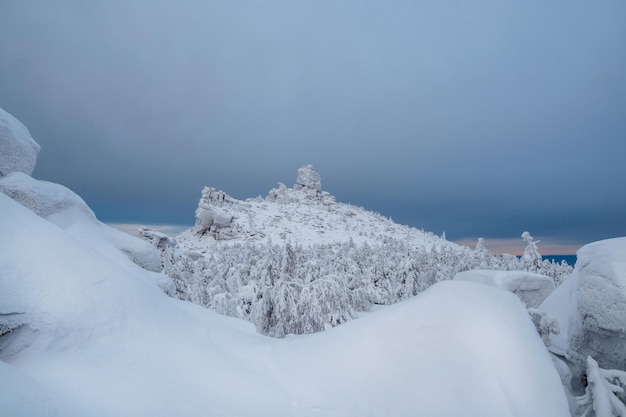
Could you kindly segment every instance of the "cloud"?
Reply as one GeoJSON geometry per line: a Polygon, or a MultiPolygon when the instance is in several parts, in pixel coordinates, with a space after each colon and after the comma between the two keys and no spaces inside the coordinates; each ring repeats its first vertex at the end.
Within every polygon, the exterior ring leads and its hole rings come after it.
{"type": "Polygon", "coordinates": [[[287,2],[275,0],[226,2],[193,0],[175,4],[163,0],[102,1],[84,2],[64,0],[55,2],[7,2],[0,17],[0,105],[25,123],[42,146],[35,177],[65,184],[83,196],[100,217],[108,221],[183,223],[191,219],[203,185],[212,185],[240,199],[264,194],[278,182],[293,183],[297,167],[311,163],[322,174],[323,186],[340,200],[364,206],[407,224],[460,238],[475,235],[516,236],[526,229],[538,234],[591,240],[626,233],[626,193],[621,192],[626,175],[623,109],[626,104],[626,27],[622,22],[626,4],[498,2],[400,2],[392,4],[350,1],[287,2]]]}

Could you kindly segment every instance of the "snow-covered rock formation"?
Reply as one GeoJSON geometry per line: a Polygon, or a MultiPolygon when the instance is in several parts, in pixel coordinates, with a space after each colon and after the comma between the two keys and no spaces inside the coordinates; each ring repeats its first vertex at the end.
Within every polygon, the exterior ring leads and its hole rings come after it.
{"type": "Polygon", "coordinates": [[[509,271],[487,270],[470,270],[457,273],[454,278],[455,280],[470,281],[489,285],[509,291],[515,294],[529,307],[538,307],[543,301],[555,288],[554,281],[550,277],[526,271],[509,271]]]}
{"type": "Polygon", "coordinates": [[[430,248],[444,246],[457,246],[430,233],[400,225],[382,216],[348,204],[336,203],[333,195],[321,190],[321,176],[309,165],[299,169],[297,179],[293,188],[288,188],[282,183],[275,189],[270,190],[266,198],[259,197],[243,201],[234,198],[223,192],[210,187],[204,187],[196,212],[196,223],[193,228],[177,236],[176,240],[181,247],[196,252],[205,252],[215,241],[226,242],[266,242],[268,239],[276,244],[284,244],[290,241],[297,241],[301,245],[345,242],[352,240],[357,243],[382,241],[386,237],[391,237],[412,242],[417,246],[430,248]]]}
{"type": "MultiPolygon", "coordinates": [[[[575,367],[575,377],[579,378],[584,369],[587,356],[592,356],[604,369],[616,369],[626,371],[626,238],[617,238],[591,243],[581,248],[577,254],[577,261],[573,275],[561,285],[543,302],[540,309],[558,320],[561,328],[561,334],[552,338],[551,351],[572,361],[575,367]]],[[[579,381],[573,381],[574,389],[579,381]]]]}
{"type": "Polygon", "coordinates": [[[95,221],[96,217],[92,210],[89,208],[82,198],[67,188],[61,185],[45,181],[36,180],[28,175],[20,172],[13,172],[4,177],[0,178],[0,191],[29,209],[41,217],[48,219],[53,218],[66,211],[73,211],[77,216],[95,221]]]}
{"type": "Polygon", "coordinates": [[[8,174],[12,172],[22,172],[28,175],[32,174],[35,167],[37,156],[40,150],[40,146],[34,141],[26,127],[9,113],[0,108],[0,177],[8,174]]]}
{"type": "Polygon", "coordinates": [[[312,165],[308,165],[298,169],[298,173],[296,182],[293,188],[294,190],[303,191],[309,193],[317,194],[322,192],[321,183],[321,176],[314,170],[312,165]]]}
{"type": "Polygon", "coordinates": [[[230,228],[234,216],[230,214],[233,210],[232,206],[237,204],[237,201],[222,191],[218,191],[211,187],[204,187],[202,194],[196,213],[196,221],[194,231],[202,235],[209,232],[216,239],[229,237],[228,238],[235,237],[237,230],[230,228]]]}

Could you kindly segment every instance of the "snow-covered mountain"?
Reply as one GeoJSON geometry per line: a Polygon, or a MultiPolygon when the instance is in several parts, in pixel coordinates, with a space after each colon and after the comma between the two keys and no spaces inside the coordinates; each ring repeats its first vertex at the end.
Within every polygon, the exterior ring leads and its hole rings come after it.
{"type": "Polygon", "coordinates": [[[244,200],[237,200],[222,191],[209,187],[204,188],[196,213],[196,223],[194,227],[177,236],[176,240],[182,248],[203,253],[216,242],[271,242],[277,244],[291,243],[300,245],[323,244],[332,244],[351,240],[357,244],[367,243],[375,245],[389,238],[407,242],[413,247],[431,248],[444,246],[459,247],[453,243],[425,231],[398,224],[381,215],[349,204],[336,202],[335,197],[321,189],[321,177],[310,164],[299,169],[295,185],[291,189],[281,183],[277,188],[270,190],[267,196],[244,200]]]}
{"type": "Polygon", "coordinates": [[[352,205],[338,202],[329,193],[322,191],[320,175],[309,165],[299,169],[295,185],[291,189],[281,184],[266,196],[241,201],[211,187],[204,187],[196,212],[196,225],[172,239],[152,230],[142,229],[142,235],[161,250],[165,272],[174,279],[177,296],[224,314],[249,320],[264,334],[280,337],[321,331],[353,319],[377,305],[388,305],[413,297],[439,281],[452,279],[458,272],[471,269],[521,270],[548,275],[548,281],[560,282],[572,269],[568,266],[542,261],[529,234],[530,248],[527,255],[519,259],[511,255],[491,255],[479,241],[474,249],[456,244],[434,234],[396,223],[380,215],[352,205]]]}

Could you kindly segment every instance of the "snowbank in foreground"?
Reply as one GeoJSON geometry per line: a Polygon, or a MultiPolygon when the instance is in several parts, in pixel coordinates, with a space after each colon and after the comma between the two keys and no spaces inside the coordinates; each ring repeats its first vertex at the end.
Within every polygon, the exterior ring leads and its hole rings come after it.
{"type": "Polygon", "coordinates": [[[554,281],[549,277],[534,273],[523,271],[472,270],[457,273],[453,279],[458,280],[480,283],[489,285],[509,291],[515,294],[529,307],[538,307],[541,303],[554,289],[554,281]]]}
{"type": "Polygon", "coordinates": [[[82,198],[69,189],[61,185],[45,181],[37,180],[21,172],[15,172],[0,178],[0,192],[5,194],[29,209],[41,217],[68,231],[74,236],[82,240],[84,244],[91,246],[120,263],[125,258],[150,271],[161,271],[162,267],[160,254],[152,245],[145,241],[129,235],[102,223],[98,221],[95,215],[82,198]],[[100,236],[95,239],[94,235],[100,236]]]}
{"type": "Polygon", "coordinates": [[[36,417],[56,417],[58,415],[52,407],[50,401],[37,384],[25,376],[24,374],[5,363],[0,361],[0,410],[3,416],[36,417]]]}
{"type": "Polygon", "coordinates": [[[567,406],[557,373],[522,304],[515,296],[484,285],[462,282],[443,282],[413,299],[376,312],[326,332],[277,340],[258,335],[250,325],[240,320],[219,316],[202,308],[170,298],[152,285],[61,229],[30,212],[5,196],[0,194],[0,305],[7,311],[24,313],[25,326],[0,338],[0,358],[12,366],[11,370],[34,383],[14,390],[11,401],[28,400],[35,389],[41,392],[35,400],[42,411],[31,415],[50,415],[53,408],[62,416],[224,416],[247,415],[300,416],[416,416],[569,416],[567,406]]]}
{"type": "Polygon", "coordinates": [[[626,238],[617,238],[596,242],[583,246],[577,253],[577,261],[574,273],[545,300],[539,308],[558,320],[562,329],[561,334],[552,339],[553,344],[549,349],[574,361],[580,369],[584,369],[586,357],[589,355],[596,359],[602,368],[626,370],[626,238]]]}
{"type": "Polygon", "coordinates": [[[40,146],[34,141],[26,127],[9,113],[0,108],[0,177],[8,174],[12,172],[23,172],[29,175],[34,171],[37,156],[40,150],[40,146]]]}

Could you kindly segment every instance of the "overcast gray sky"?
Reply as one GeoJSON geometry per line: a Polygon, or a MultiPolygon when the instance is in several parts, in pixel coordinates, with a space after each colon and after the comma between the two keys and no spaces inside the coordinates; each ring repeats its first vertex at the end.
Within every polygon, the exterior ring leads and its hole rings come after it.
{"type": "Polygon", "coordinates": [[[281,0],[165,1],[161,0],[49,1],[0,0],[0,106],[25,123],[42,147],[34,177],[64,184],[83,196],[103,221],[178,224],[192,224],[202,186],[211,185],[241,199],[265,194],[280,181],[292,186],[298,166],[313,164],[322,177],[322,186],[340,201],[363,206],[406,224],[438,233],[445,231],[449,239],[519,237],[524,230],[547,240],[582,243],[626,234],[626,1],[497,0],[453,1],[281,0]]]}

